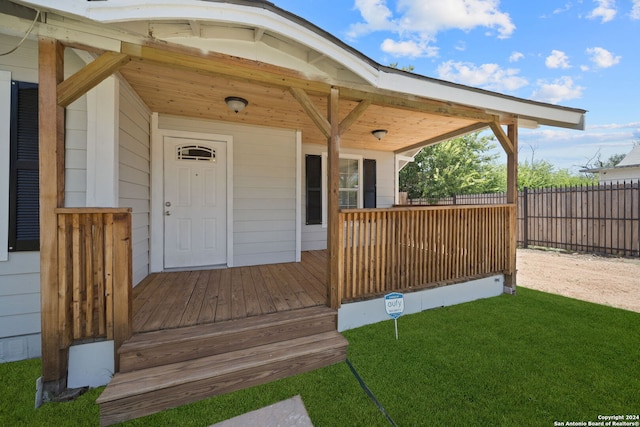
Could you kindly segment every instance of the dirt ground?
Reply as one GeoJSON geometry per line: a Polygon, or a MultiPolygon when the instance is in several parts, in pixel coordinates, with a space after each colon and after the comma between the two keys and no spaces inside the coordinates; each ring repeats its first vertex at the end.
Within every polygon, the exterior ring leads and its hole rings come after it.
{"type": "Polygon", "coordinates": [[[602,257],[580,254],[571,254],[529,249],[518,249],[517,256],[517,284],[524,287],[630,310],[640,312],[640,260],[602,257]]]}

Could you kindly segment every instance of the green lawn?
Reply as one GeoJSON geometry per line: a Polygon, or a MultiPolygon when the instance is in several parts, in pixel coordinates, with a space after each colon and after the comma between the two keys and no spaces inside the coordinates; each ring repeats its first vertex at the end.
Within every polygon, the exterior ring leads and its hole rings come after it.
{"type": "MultiPolygon", "coordinates": [[[[343,333],[349,341],[349,359],[398,426],[442,425],[487,426],[553,426],[555,421],[598,421],[598,415],[640,414],[640,314],[520,288],[517,296],[503,296],[402,317],[398,321],[400,339],[396,342],[392,320],[343,333]]],[[[126,423],[125,426],[205,426],[278,401],[300,394],[315,426],[389,426],[388,422],[362,390],[345,363],[223,396],[213,398],[126,423]]],[[[33,409],[35,380],[39,375],[39,360],[0,364],[3,400],[0,404],[0,425],[23,426],[81,426],[98,424],[98,408],[94,402],[102,389],[92,390],[74,402],[47,404],[38,410],[33,409]]]]}

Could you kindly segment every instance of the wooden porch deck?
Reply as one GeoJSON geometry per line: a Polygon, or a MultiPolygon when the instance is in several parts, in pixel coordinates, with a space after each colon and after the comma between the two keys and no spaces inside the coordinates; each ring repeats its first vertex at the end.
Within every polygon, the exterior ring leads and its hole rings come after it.
{"type": "Polygon", "coordinates": [[[322,305],[326,305],[327,297],[326,276],[327,256],[326,251],[302,252],[301,263],[289,263],[210,270],[200,270],[151,274],[134,288],[133,315],[133,333],[147,332],[231,320],[322,305]]]}

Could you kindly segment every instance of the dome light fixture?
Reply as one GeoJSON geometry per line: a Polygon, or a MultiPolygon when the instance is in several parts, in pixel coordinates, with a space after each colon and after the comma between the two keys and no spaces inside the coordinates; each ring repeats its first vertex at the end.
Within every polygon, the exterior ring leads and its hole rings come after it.
{"type": "Polygon", "coordinates": [[[230,109],[236,113],[236,114],[241,111],[248,105],[248,101],[245,99],[240,97],[230,96],[225,98],[225,102],[229,108],[230,109]]]}
{"type": "Polygon", "coordinates": [[[384,129],[376,129],[378,130],[374,130],[371,132],[373,136],[379,140],[380,140],[386,135],[388,131],[384,129]]]}

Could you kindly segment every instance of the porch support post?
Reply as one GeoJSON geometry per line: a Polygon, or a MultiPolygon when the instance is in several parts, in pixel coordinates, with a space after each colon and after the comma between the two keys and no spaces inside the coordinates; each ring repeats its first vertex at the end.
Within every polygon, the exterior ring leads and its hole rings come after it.
{"type": "Polygon", "coordinates": [[[54,394],[60,393],[66,388],[68,353],[68,348],[63,343],[68,321],[67,313],[60,311],[59,296],[64,296],[65,292],[60,292],[58,278],[58,252],[57,215],[54,209],[64,206],[64,169],[65,145],[64,108],[57,104],[57,86],[63,80],[64,58],[64,47],[57,40],[46,38],[39,38],[39,125],[40,235],[41,324],[42,348],[42,367],[43,391],[54,394]]]}
{"type": "Polygon", "coordinates": [[[509,223],[509,231],[508,258],[509,271],[505,278],[505,292],[515,295],[516,287],[517,230],[518,182],[517,184],[518,158],[518,125],[516,119],[514,123],[508,125],[508,129],[507,135],[512,145],[511,153],[507,153],[507,203],[511,205],[509,223]]]}
{"type": "Polygon", "coordinates": [[[339,265],[341,261],[339,258],[339,246],[341,243],[339,237],[339,231],[340,227],[339,218],[339,162],[340,140],[339,97],[339,90],[332,87],[328,104],[328,120],[330,124],[330,135],[328,139],[328,206],[327,210],[328,218],[328,232],[327,237],[328,259],[328,273],[327,277],[328,287],[328,305],[332,308],[336,309],[340,307],[339,284],[340,277],[339,272],[339,265]]]}
{"type": "Polygon", "coordinates": [[[514,294],[516,289],[516,260],[517,238],[517,212],[518,192],[517,188],[518,146],[518,130],[517,119],[514,118],[513,122],[508,125],[507,134],[497,121],[491,122],[490,126],[503,148],[507,156],[507,202],[510,206],[509,214],[506,258],[505,284],[504,289],[505,293],[514,294]]]}

